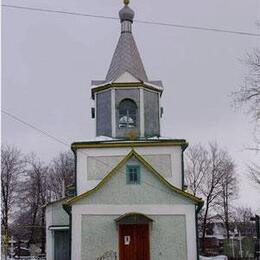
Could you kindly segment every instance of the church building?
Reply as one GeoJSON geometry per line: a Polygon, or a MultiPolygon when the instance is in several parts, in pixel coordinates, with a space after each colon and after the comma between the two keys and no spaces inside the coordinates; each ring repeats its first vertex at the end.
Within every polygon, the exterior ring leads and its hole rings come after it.
{"type": "Polygon", "coordinates": [[[121,34],[105,79],[92,81],[91,93],[95,106],[92,110],[92,116],[95,120],[97,138],[91,141],[75,142],[70,146],[75,155],[76,170],[75,183],[76,187],[74,196],[65,198],[47,205],[46,214],[47,260],[87,260],[108,259],[131,260],[198,260],[196,219],[197,215],[203,204],[202,200],[185,191],[183,155],[188,143],[183,139],[162,138],[160,130],[160,121],[162,116],[161,99],[164,89],[161,81],[153,81],[148,78],[132,33],[132,27],[134,19],[134,11],[128,6],[129,2],[125,0],[124,6],[119,13],[121,25],[121,34]]]}

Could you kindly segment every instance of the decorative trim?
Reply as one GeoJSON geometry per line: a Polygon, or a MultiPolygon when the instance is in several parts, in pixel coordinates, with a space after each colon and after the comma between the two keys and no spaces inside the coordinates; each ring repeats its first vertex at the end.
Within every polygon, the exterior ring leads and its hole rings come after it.
{"type": "Polygon", "coordinates": [[[138,161],[142,164],[152,173],[159,178],[159,180],[171,190],[176,193],[188,199],[194,203],[199,204],[203,203],[202,199],[195,196],[189,193],[185,192],[169,183],[162,175],[153,168],[151,164],[150,164],[140,155],[133,149],[132,149],[129,154],[124,157],[98,184],[97,186],[90,190],[79,195],[74,197],[66,202],[65,205],[69,206],[78,201],[94,193],[104,186],[111,177],[121,169],[126,162],[134,156],[138,161]]]}
{"type": "Polygon", "coordinates": [[[146,83],[140,82],[128,82],[124,83],[106,83],[103,85],[97,87],[93,87],[91,90],[91,94],[93,99],[96,92],[99,92],[113,87],[120,88],[135,88],[142,87],[148,89],[153,90],[160,93],[160,95],[162,94],[163,90],[162,88],[156,88],[155,86],[151,86],[146,83]]]}
{"type": "Polygon", "coordinates": [[[184,151],[187,148],[188,144],[185,140],[181,139],[180,140],[174,139],[170,140],[156,140],[136,141],[125,141],[117,140],[113,141],[85,142],[78,142],[72,143],[71,148],[73,150],[88,148],[105,148],[126,147],[141,147],[162,146],[181,146],[184,151]]]}

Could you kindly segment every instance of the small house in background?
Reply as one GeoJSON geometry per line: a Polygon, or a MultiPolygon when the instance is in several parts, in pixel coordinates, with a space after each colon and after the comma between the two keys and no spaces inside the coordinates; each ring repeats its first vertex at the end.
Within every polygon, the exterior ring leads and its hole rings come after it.
{"type": "Polygon", "coordinates": [[[120,10],[119,15],[121,23],[121,34],[108,71],[105,80],[93,81],[91,91],[95,106],[90,112],[96,123],[96,140],[77,142],[73,143],[71,147],[75,155],[76,167],[76,196],[51,203],[46,208],[47,256],[47,260],[86,260],[103,259],[102,256],[110,255],[122,260],[130,259],[135,260],[165,259],[193,260],[197,259],[197,239],[196,220],[197,214],[203,204],[202,200],[186,192],[184,183],[183,154],[188,144],[184,139],[161,138],[160,121],[162,115],[161,98],[164,89],[161,81],[152,81],[148,78],[132,33],[132,26],[134,18],[134,12],[125,0],[125,6],[120,10]]]}

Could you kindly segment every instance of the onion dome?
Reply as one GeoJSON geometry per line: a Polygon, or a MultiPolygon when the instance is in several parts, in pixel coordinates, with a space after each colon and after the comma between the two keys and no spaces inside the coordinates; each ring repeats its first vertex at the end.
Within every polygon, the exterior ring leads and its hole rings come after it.
{"type": "Polygon", "coordinates": [[[119,15],[121,22],[126,21],[134,22],[133,21],[135,12],[134,14],[134,11],[127,5],[126,5],[119,11],[119,15]]]}
{"type": "Polygon", "coordinates": [[[112,59],[108,72],[106,76],[106,81],[114,81],[119,77],[125,72],[127,72],[141,81],[148,81],[148,79],[137,47],[136,43],[132,34],[132,26],[134,15],[134,11],[128,7],[129,0],[124,0],[124,7],[119,11],[119,15],[121,22],[121,34],[112,59]]]}

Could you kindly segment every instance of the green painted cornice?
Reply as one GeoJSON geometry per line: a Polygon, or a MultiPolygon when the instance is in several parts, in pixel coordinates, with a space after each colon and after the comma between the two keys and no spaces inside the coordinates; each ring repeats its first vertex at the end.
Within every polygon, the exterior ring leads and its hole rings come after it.
{"type": "Polygon", "coordinates": [[[159,140],[148,140],[124,141],[120,140],[104,141],[98,141],[80,142],[76,142],[72,143],[71,148],[74,151],[78,150],[76,149],[103,148],[129,147],[131,148],[138,147],[142,147],[169,146],[181,146],[181,147],[183,151],[187,148],[188,144],[185,139],[167,139],[163,140],[157,139],[159,140]]]}
{"type": "Polygon", "coordinates": [[[112,88],[123,88],[121,89],[130,88],[139,88],[141,87],[145,89],[149,89],[157,92],[161,95],[163,91],[163,89],[156,88],[147,84],[146,84],[142,82],[129,82],[125,83],[109,83],[99,86],[95,87],[91,89],[92,98],[94,99],[94,94],[98,92],[106,90],[112,88]]]}

